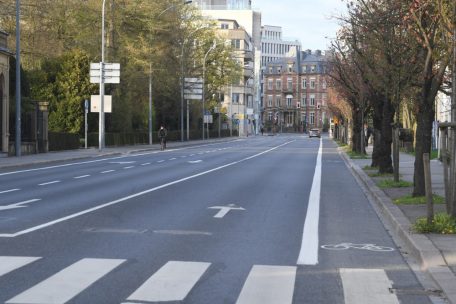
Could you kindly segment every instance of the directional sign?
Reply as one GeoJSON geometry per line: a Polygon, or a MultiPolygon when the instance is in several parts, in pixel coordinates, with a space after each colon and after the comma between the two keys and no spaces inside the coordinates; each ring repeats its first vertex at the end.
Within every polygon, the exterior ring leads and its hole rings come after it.
{"type": "Polygon", "coordinates": [[[23,205],[39,201],[42,199],[31,199],[33,200],[29,200],[17,203],[4,206],[0,206],[0,211],[7,210],[9,210],[14,209],[28,207],[23,205]]]}
{"type": "Polygon", "coordinates": [[[103,69],[101,68],[103,64],[99,63],[91,63],[90,66],[90,82],[93,83],[100,83],[100,76],[103,75],[102,79],[104,84],[105,83],[120,83],[120,64],[118,63],[104,63],[103,65],[103,69]]]}
{"type": "Polygon", "coordinates": [[[223,218],[226,214],[232,210],[246,211],[244,210],[247,210],[241,207],[237,207],[233,204],[229,204],[228,206],[215,206],[207,208],[209,209],[220,209],[220,211],[213,217],[216,218],[223,218]]]}
{"type": "Polygon", "coordinates": [[[185,94],[184,97],[185,99],[194,100],[202,100],[202,95],[196,94],[185,94]]]}
{"type": "Polygon", "coordinates": [[[202,78],[185,78],[185,82],[188,83],[203,83],[203,82],[202,78]]]}
{"type": "MultiPolygon", "coordinates": [[[[101,100],[100,95],[91,95],[91,111],[92,113],[96,113],[100,112],[100,108],[101,100]]],[[[112,96],[110,95],[104,95],[104,113],[112,113],[112,96]]]]}

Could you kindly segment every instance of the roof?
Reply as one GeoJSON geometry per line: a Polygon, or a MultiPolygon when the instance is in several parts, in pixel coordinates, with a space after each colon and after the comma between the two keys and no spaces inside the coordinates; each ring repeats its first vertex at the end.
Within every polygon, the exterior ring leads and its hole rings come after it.
{"type": "MultiPolygon", "coordinates": [[[[307,73],[311,71],[301,71],[302,66],[313,65],[317,65],[316,72],[317,74],[323,72],[323,64],[327,61],[327,57],[320,51],[311,52],[308,50],[306,51],[302,51],[298,53],[300,57],[286,57],[275,60],[268,63],[267,66],[273,68],[272,74],[277,74],[277,67],[281,66],[282,72],[287,68],[288,64],[293,63],[293,73],[307,73]]],[[[268,69],[266,69],[265,74],[270,74],[268,69]]]]}

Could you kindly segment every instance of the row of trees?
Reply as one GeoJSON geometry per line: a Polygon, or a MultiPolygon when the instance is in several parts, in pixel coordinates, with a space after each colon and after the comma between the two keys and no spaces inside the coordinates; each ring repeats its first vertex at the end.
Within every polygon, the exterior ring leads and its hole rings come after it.
{"type": "MultiPolygon", "coordinates": [[[[111,132],[129,132],[144,131],[148,129],[149,76],[153,79],[154,120],[155,124],[164,123],[171,129],[178,129],[180,116],[180,86],[183,66],[185,75],[194,77],[202,74],[202,59],[206,51],[217,41],[217,49],[209,54],[206,64],[207,68],[207,96],[213,96],[222,86],[236,81],[240,76],[241,68],[232,56],[232,48],[221,42],[216,35],[214,28],[193,5],[185,5],[183,0],[160,1],[140,0],[106,0],[106,62],[119,62],[121,66],[121,83],[117,85],[106,85],[106,93],[113,95],[113,113],[106,116],[106,131],[111,132]]],[[[26,112],[34,100],[50,101],[50,131],[83,133],[83,101],[98,93],[98,86],[89,83],[89,62],[99,62],[101,55],[101,0],[21,0],[21,44],[23,76],[22,83],[23,108],[26,112]]],[[[10,33],[12,42],[15,38],[15,1],[0,0],[0,28],[10,33]]],[[[201,105],[195,101],[192,105],[191,128],[198,128],[201,120],[201,105]]],[[[89,130],[97,132],[98,114],[89,118],[89,130]]],[[[12,61],[11,72],[11,94],[15,95],[14,73],[15,69],[12,61]]],[[[215,106],[215,101],[208,100],[209,107],[215,106]]],[[[12,107],[14,112],[14,96],[11,95],[12,107]]]]}
{"type": "Polygon", "coordinates": [[[361,153],[365,153],[362,141],[363,123],[369,117],[373,124],[374,146],[371,165],[379,168],[380,173],[393,172],[391,153],[392,135],[392,127],[394,123],[399,123],[405,113],[411,112],[416,124],[416,155],[413,195],[425,195],[424,181],[423,153],[430,153],[432,146],[432,126],[435,116],[435,100],[439,91],[448,94],[451,86],[451,75],[453,67],[451,63],[453,48],[452,37],[455,26],[455,2],[451,0],[357,0],[348,2],[348,14],[340,17],[342,27],[332,45],[332,63],[331,76],[334,91],[333,95],[343,98],[342,103],[331,103],[334,111],[352,119],[353,123],[352,150],[361,153]]]}

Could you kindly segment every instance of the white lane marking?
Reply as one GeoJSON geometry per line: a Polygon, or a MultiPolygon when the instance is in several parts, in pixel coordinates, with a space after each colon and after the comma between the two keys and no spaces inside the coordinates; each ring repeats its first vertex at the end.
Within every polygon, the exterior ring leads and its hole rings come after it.
{"type": "Polygon", "coordinates": [[[194,161],[188,161],[188,163],[193,164],[200,163],[203,161],[201,160],[196,160],[194,161]]]}
{"type": "Polygon", "coordinates": [[[320,137],[320,143],[313,180],[312,186],[310,194],[304,226],[302,241],[301,247],[297,263],[299,265],[314,265],[318,264],[318,259],[319,241],[318,237],[319,225],[320,195],[321,191],[322,151],[322,140],[320,137]]]}
{"type": "Polygon", "coordinates": [[[195,156],[195,154],[191,154],[189,155],[190,157],[195,156]]]}
{"type": "Polygon", "coordinates": [[[115,170],[108,170],[100,172],[101,174],[105,174],[113,172],[115,172],[115,170]]]}
{"type": "Polygon", "coordinates": [[[120,161],[118,162],[108,162],[111,164],[121,164],[119,165],[128,164],[132,164],[137,162],[135,161],[120,161]]]}
{"type": "Polygon", "coordinates": [[[292,303],[297,267],[285,266],[270,266],[254,265],[246,281],[245,282],[236,304],[277,304],[275,303],[285,304],[292,303]]]}
{"type": "Polygon", "coordinates": [[[10,190],[1,191],[0,194],[8,193],[18,191],[21,189],[8,189],[10,190]]]}
{"type": "Polygon", "coordinates": [[[209,209],[220,209],[220,211],[213,217],[216,218],[223,218],[226,214],[232,210],[238,210],[243,211],[247,210],[241,207],[237,207],[233,204],[231,204],[227,206],[215,206],[207,208],[209,209]]]}
{"type": "Polygon", "coordinates": [[[62,182],[58,180],[54,181],[52,181],[44,183],[38,184],[40,186],[44,186],[54,184],[62,182]]]}
{"type": "Polygon", "coordinates": [[[161,268],[131,295],[127,299],[127,301],[155,302],[166,301],[183,301],[188,294],[201,277],[206,271],[210,265],[210,263],[188,262],[170,261],[161,268]]]}
{"type": "Polygon", "coordinates": [[[390,292],[392,285],[391,281],[388,278],[384,270],[380,269],[340,269],[340,275],[343,287],[345,303],[356,304],[363,304],[367,303],[372,304],[399,304],[399,302],[396,295],[390,292]]]}
{"type": "Polygon", "coordinates": [[[186,158],[188,156],[181,156],[181,158],[186,158]]]}
{"type": "Polygon", "coordinates": [[[104,208],[124,202],[134,198],[142,196],[146,194],[154,192],[161,189],[169,187],[173,185],[205,175],[217,171],[221,170],[228,167],[233,166],[260,156],[273,151],[291,143],[296,140],[292,140],[264,151],[243,159],[236,161],[202,172],[186,177],[149,189],[141,192],[124,197],[119,199],[84,210],[70,215],[47,222],[43,224],[39,225],[14,233],[6,234],[0,234],[0,237],[15,237],[26,234],[72,219],[104,208]]]}
{"type": "Polygon", "coordinates": [[[158,161],[156,162],[158,163],[162,163],[166,160],[160,160],[158,161]]]}
{"type": "Polygon", "coordinates": [[[176,160],[176,158],[172,158],[170,159],[169,160],[169,161],[176,160]]]}
{"type": "Polygon", "coordinates": [[[90,177],[90,175],[84,175],[80,176],[74,177],[74,179],[80,179],[90,177]]]}
{"type": "Polygon", "coordinates": [[[134,166],[128,166],[126,167],[122,168],[126,170],[129,169],[136,167],[134,166]]]}
{"type": "Polygon", "coordinates": [[[0,206],[0,211],[5,210],[7,210],[21,208],[28,207],[23,205],[40,201],[42,199],[32,199],[30,200],[29,200],[21,202],[8,205],[4,206],[0,206]]]}
{"type": "MultiPolygon", "coordinates": [[[[23,170],[8,172],[4,173],[0,173],[0,176],[4,176],[9,175],[29,172],[40,171],[58,168],[73,166],[81,165],[113,160],[126,158],[143,156],[161,153],[161,151],[153,151],[153,152],[130,154],[121,156],[99,159],[95,160],[78,162],[67,164],[51,166],[39,168],[23,170]]],[[[189,149],[199,148],[207,146],[216,145],[221,143],[215,143],[211,144],[207,144],[189,147],[179,148],[173,149],[167,151],[177,151],[189,149]]],[[[233,142],[242,141],[240,140],[234,140],[233,142]]]]}
{"type": "Polygon", "coordinates": [[[146,166],[152,164],[150,163],[145,163],[141,164],[141,166],[146,166]]]}
{"type": "Polygon", "coordinates": [[[59,272],[42,282],[36,285],[6,302],[7,303],[35,304],[42,303],[51,303],[56,304],[65,303],[70,300],[102,277],[124,262],[126,260],[114,259],[82,259],[59,272]]]}
{"type": "Polygon", "coordinates": [[[41,258],[39,257],[31,257],[9,256],[0,256],[0,277],[12,271],[22,267],[31,263],[41,258]]]}

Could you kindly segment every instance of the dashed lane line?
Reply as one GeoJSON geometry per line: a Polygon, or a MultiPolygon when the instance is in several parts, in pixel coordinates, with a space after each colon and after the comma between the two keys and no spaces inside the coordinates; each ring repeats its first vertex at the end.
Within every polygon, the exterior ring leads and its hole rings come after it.
{"type": "Polygon", "coordinates": [[[60,180],[56,180],[54,181],[47,182],[39,184],[37,185],[41,186],[44,186],[54,184],[62,182],[60,180]]]}
{"type": "Polygon", "coordinates": [[[13,192],[21,190],[19,189],[15,188],[17,189],[12,189],[1,191],[0,190],[0,194],[8,193],[13,192]]]}
{"type": "Polygon", "coordinates": [[[115,170],[108,170],[100,172],[101,174],[105,174],[113,172],[115,172],[115,170]]]}
{"type": "Polygon", "coordinates": [[[92,175],[84,175],[80,176],[72,177],[75,179],[80,179],[89,177],[92,175]]]}

